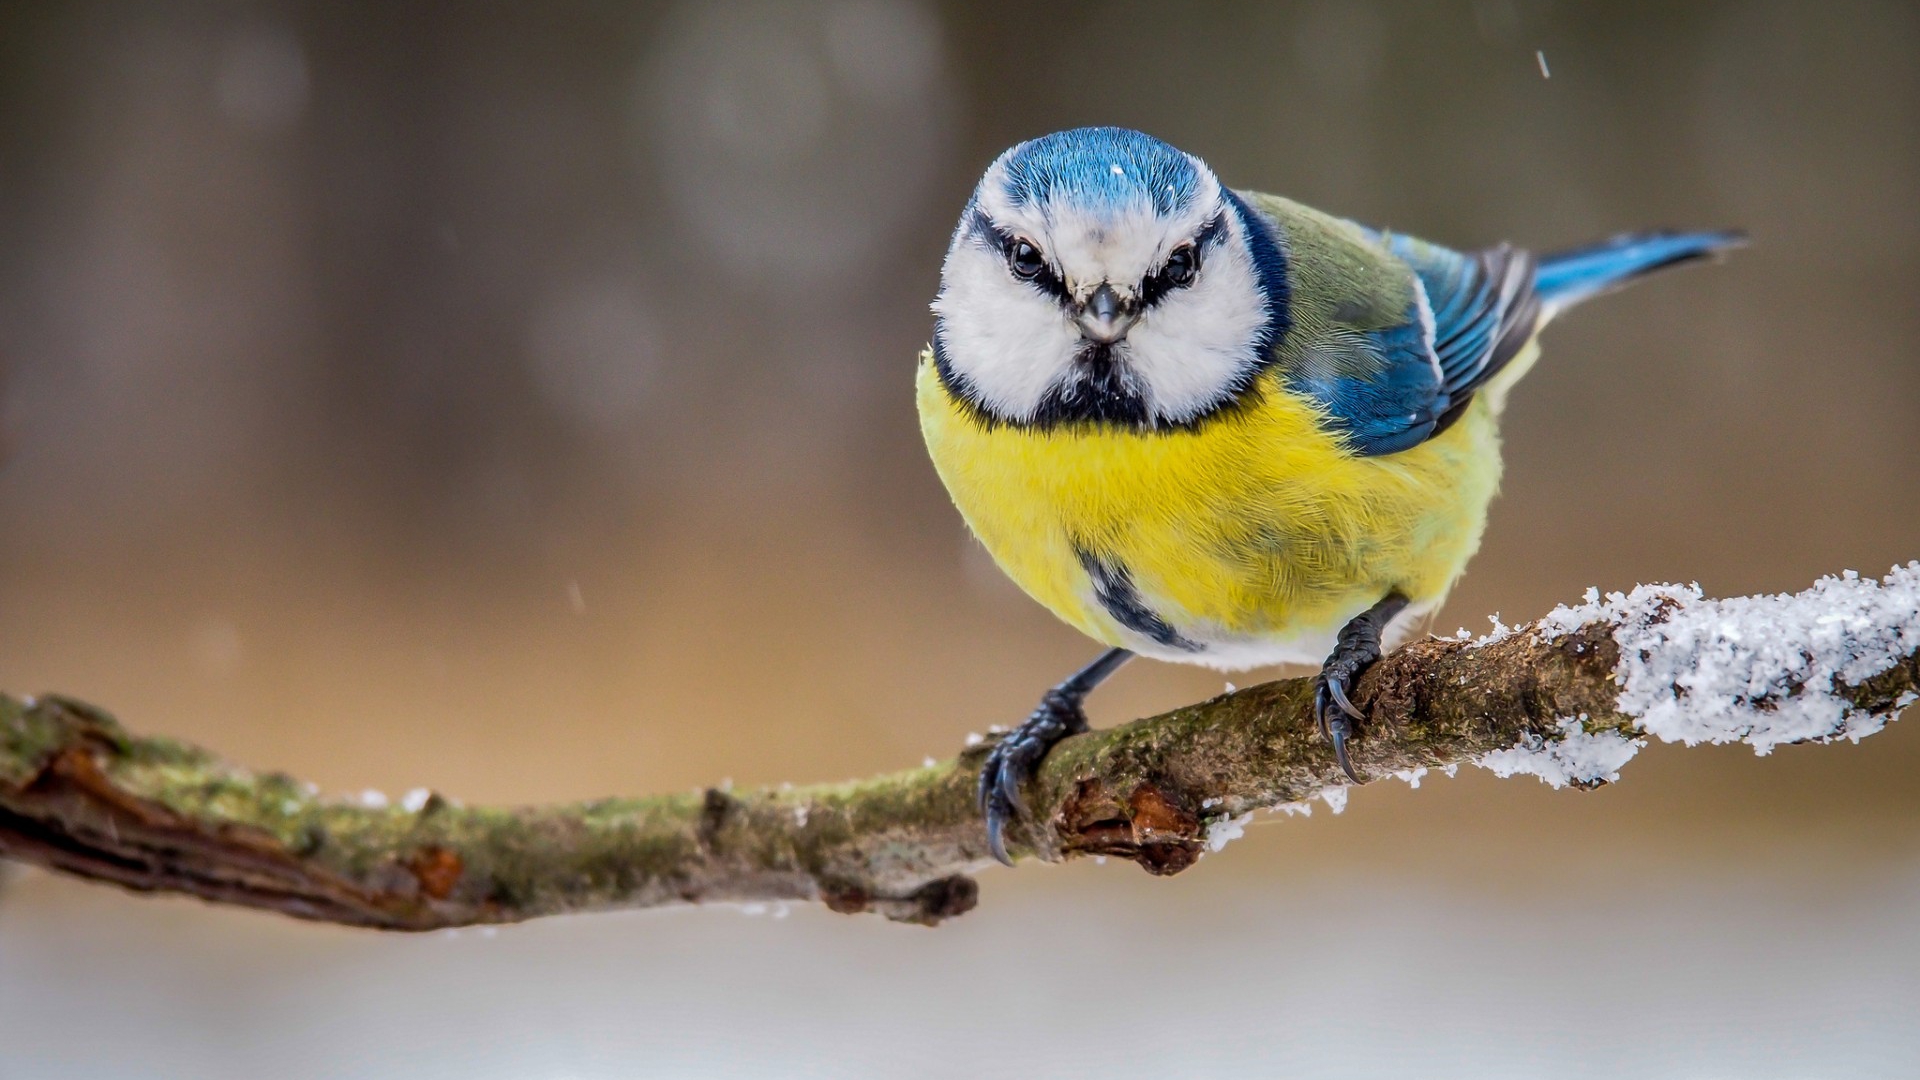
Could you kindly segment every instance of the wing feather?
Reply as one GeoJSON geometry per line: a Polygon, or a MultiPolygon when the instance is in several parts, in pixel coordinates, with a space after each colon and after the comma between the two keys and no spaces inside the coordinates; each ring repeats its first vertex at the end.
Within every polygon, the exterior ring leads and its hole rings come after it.
{"type": "Polygon", "coordinates": [[[1380,377],[1393,383],[1397,369],[1428,368],[1438,371],[1426,408],[1401,410],[1401,424],[1382,424],[1379,417],[1369,417],[1365,438],[1355,440],[1356,449],[1365,454],[1396,453],[1438,435],[1463,413],[1475,391],[1507,365],[1525,346],[1539,323],[1540,305],[1533,288],[1534,259],[1527,251],[1504,245],[1467,255],[1408,237],[1390,235],[1383,237],[1388,249],[1406,264],[1422,285],[1420,300],[1431,310],[1431,336],[1416,346],[1403,334],[1378,331],[1371,336],[1382,347],[1380,377]]]}
{"type": "Polygon", "coordinates": [[[1330,426],[1356,454],[1375,456],[1405,451],[1444,431],[1464,410],[1475,392],[1522,351],[1541,321],[1541,308],[1534,291],[1535,261],[1531,253],[1506,245],[1466,254],[1408,236],[1370,229],[1273,196],[1250,194],[1247,198],[1267,215],[1261,222],[1278,230],[1278,246],[1287,255],[1293,326],[1277,349],[1277,363],[1291,389],[1316,401],[1330,426]]]}

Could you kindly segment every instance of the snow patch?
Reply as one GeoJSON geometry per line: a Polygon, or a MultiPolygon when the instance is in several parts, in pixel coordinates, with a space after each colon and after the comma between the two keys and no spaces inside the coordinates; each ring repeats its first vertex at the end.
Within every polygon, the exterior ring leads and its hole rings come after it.
{"type": "MultiPolygon", "coordinates": [[[[1504,640],[1516,633],[1518,628],[1506,626],[1502,621],[1500,616],[1497,612],[1487,617],[1492,627],[1490,632],[1472,642],[1472,647],[1479,648],[1504,640]]],[[[1465,635],[1466,631],[1462,629],[1458,635],[1465,635]]]]}
{"type": "Polygon", "coordinates": [[[1590,589],[1582,606],[1558,608],[1539,623],[1535,634],[1549,642],[1597,620],[1613,621],[1621,658],[1616,674],[1621,687],[1619,705],[1647,735],[1685,744],[1745,742],[1764,755],[1781,744],[1847,738],[1854,741],[1883,729],[1889,717],[1859,709],[1833,691],[1837,683],[1857,685],[1896,666],[1920,648],[1920,561],[1894,568],[1883,580],[1864,578],[1852,571],[1823,579],[1801,593],[1705,600],[1697,586],[1653,585],[1602,597],[1590,589]]]}
{"type": "MultiPolygon", "coordinates": [[[[1646,736],[1686,744],[1743,742],[1763,755],[1786,743],[1861,739],[1882,729],[1890,717],[1920,698],[1908,691],[1884,715],[1859,708],[1834,691],[1838,685],[1858,685],[1903,663],[1920,647],[1920,561],[1893,568],[1884,579],[1863,578],[1853,571],[1822,579],[1801,593],[1708,600],[1697,585],[1640,585],[1628,593],[1587,591],[1580,605],[1558,607],[1534,625],[1536,639],[1550,644],[1596,623],[1611,624],[1621,657],[1615,672],[1619,707],[1646,736]]],[[[1474,763],[1505,776],[1531,774],[1556,787],[1610,782],[1646,741],[1612,731],[1588,732],[1583,717],[1560,719],[1558,737],[1531,736],[1517,746],[1484,755],[1474,763]]],[[[1513,633],[1497,624],[1494,633],[1474,643],[1483,646],[1513,633]]]]}
{"type": "Polygon", "coordinates": [[[1220,852],[1229,843],[1244,835],[1245,826],[1252,820],[1253,812],[1249,811],[1240,815],[1215,819],[1207,825],[1206,844],[1210,852],[1220,852]]]}
{"type": "Polygon", "coordinates": [[[1547,739],[1531,734],[1520,745],[1482,755],[1473,763],[1504,778],[1522,774],[1536,776],[1555,789],[1566,786],[1591,787],[1617,780],[1620,768],[1646,744],[1644,739],[1632,739],[1613,731],[1589,733],[1584,729],[1583,718],[1569,717],[1557,721],[1562,734],[1558,738],[1547,739]]]}
{"type": "Polygon", "coordinates": [[[1326,787],[1319,792],[1319,796],[1327,805],[1332,813],[1336,815],[1343,813],[1347,805],[1349,792],[1349,788],[1344,785],[1326,787]]]}

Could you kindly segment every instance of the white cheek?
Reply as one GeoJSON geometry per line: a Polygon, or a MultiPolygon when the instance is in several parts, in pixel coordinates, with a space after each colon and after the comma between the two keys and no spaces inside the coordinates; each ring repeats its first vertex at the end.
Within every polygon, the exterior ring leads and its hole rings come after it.
{"type": "Polygon", "coordinates": [[[1236,244],[1217,250],[1193,286],[1164,297],[1129,334],[1131,364],[1148,388],[1151,408],[1158,416],[1176,422],[1188,420],[1224,403],[1237,382],[1261,362],[1254,345],[1266,319],[1265,305],[1251,261],[1236,244]]]}
{"type": "Polygon", "coordinates": [[[1030,418],[1047,392],[1070,368],[1080,336],[1052,298],[1012,279],[997,255],[964,244],[950,253],[945,269],[943,289],[932,306],[942,320],[942,339],[947,363],[970,382],[984,406],[996,414],[1017,420],[1030,418]]]}

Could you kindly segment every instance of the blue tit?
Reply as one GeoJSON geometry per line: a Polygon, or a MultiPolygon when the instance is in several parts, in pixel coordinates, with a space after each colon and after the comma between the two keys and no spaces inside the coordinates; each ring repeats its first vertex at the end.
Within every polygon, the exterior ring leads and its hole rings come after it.
{"type": "Polygon", "coordinates": [[[1361,780],[1349,742],[1361,713],[1350,700],[1356,677],[1441,603],[1476,549],[1502,471],[1497,426],[1508,390],[1535,361],[1539,329],[1574,304],[1657,269],[1710,255],[1742,241],[1731,232],[1641,232],[1542,257],[1505,244],[1468,254],[1333,216],[1280,197],[1227,189],[1204,162],[1146,134],[1114,127],[1064,131],[1013,146],[990,165],[965,206],[944,261],[933,340],[917,366],[917,402],[924,438],[937,472],[975,536],[1023,591],[1109,650],[1044,696],[1036,712],[991,748],[978,784],[991,853],[1006,862],[1005,825],[1026,816],[1020,790],[1054,742],[1088,728],[1082,699],[1134,654],[1231,670],[1281,663],[1319,663],[1315,711],[1344,771],[1361,780]]]}

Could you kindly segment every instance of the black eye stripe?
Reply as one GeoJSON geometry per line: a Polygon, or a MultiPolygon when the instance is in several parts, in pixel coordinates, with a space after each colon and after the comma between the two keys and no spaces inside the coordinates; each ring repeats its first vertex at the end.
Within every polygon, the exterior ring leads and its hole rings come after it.
{"type": "MultiPolygon", "coordinates": [[[[1194,278],[1205,263],[1205,254],[1224,244],[1227,238],[1227,221],[1224,212],[1211,219],[1198,233],[1190,245],[1179,245],[1173,251],[1189,248],[1193,255],[1194,278]]],[[[1192,283],[1193,277],[1183,284],[1176,284],[1168,275],[1167,266],[1164,264],[1142,282],[1139,292],[1139,304],[1144,309],[1154,305],[1170,293],[1192,283]]]]}
{"type": "Polygon", "coordinates": [[[1071,303],[1072,299],[1068,289],[1049,265],[1027,283],[1040,289],[1064,306],[1071,303]]]}
{"type": "Polygon", "coordinates": [[[1013,240],[1012,235],[1003,231],[982,211],[976,210],[970,215],[968,233],[971,237],[992,249],[1004,252],[1013,240]]]}
{"type": "MultiPolygon", "coordinates": [[[[968,232],[987,249],[998,254],[1003,261],[1010,261],[1014,247],[1022,238],[1000,227],[982,211],[976,209],[971,216],[968,232]]],[[[1041,271],[1030,278],[1017,280],[1036,288],[1065,305],[1071,301],[1070,294],[1049,260],[1041,271]]],[[[1045,251],[1035,244],[1043,259],[1047,259],[1045,251]]]]}
{"type": "Polygon", "coordinates": [[[1227,219],[1224,211],[1208,222],[1195,237],[1194,244],[1197,249],[1206,251],[1224,242],[1227,237],[1227,219]]]}
{"type": "MultiPolygon", "coordinates": [[[[1014,248],[1023,238],[1002,228],[983,211],[976,208],[969,217],[968,234],[980,244],[1010,263],[1014,248]]],[[[1226,242],[1228,225],[1226,215],[1223,211],[1207,222],[1195,236],[1191,244],[1196,276],[1204,262],[1204,254],[1226,242]]],[[[1072,302],[1071,294],[1048,259],[1046,266],[1031,278],[1017,279],[1038,289],[1065,305],[1072,302]]],[[[1141,284],[1137,302],[1140,308],[1150,307],[1180,286],[1168,280],[1164,264],[1141,284]]],[[[1046,260],[1045,251],[1034,245],[1046,260]]]]}

